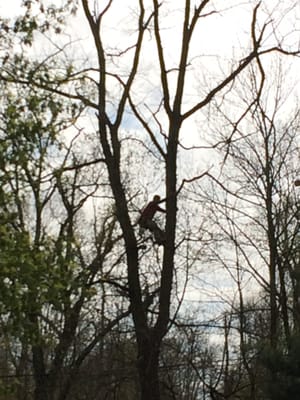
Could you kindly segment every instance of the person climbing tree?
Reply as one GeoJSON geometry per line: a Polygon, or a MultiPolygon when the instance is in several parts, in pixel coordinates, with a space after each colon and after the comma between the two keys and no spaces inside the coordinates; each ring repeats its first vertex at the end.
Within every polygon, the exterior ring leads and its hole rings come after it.
{"type": "Polygon", "coordinates": [[[150,203],[144,208],[138,221],[138,223],[141,228],[150,230],[153,233],[154,237],[156,243],[161,245],[164,244],[165,240],[165,233],[157,224],[153,219],[154,216],[157,211],[161,212],[166,213],[166,210],[160,207],[159,204],[161,201],[161,199],[159,195],[155,195],[150,203]]]}

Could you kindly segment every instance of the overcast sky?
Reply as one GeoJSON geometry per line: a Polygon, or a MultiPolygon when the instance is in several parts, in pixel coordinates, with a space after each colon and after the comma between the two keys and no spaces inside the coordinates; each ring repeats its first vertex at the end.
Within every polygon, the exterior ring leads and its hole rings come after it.
{"type": "MultiPolygon", "coordinates": [[[[250,31],[251,27],[251,16],[256,0],[212,0],[206,10],[207,14],[219,10],[200,20],[190,52],[190,60],[193,71],[186,79],[186,95],[184,99],[183,108],[187,109],[201,99],[206,93],[208,87],[214,87],[232,67],[232,59],[238,61],[247,54],[251,45],[250,31]]],[[[265,45],[274,45],[274,37],[271,33],[275,24],[277,31],[277,38],[291,44],[299,46],[300,30],[300,2],[293,0],[280,1],[276,0],[266,0],[261,2],[258,15],[258,26],[268,22],[265,34],[265,45]],[[272,14],[272,18],[267,14],[272,14]]],[[[115,49],[134,43],[134,32],[136,25],[133,20],[134,9],[139,2],[131,0],[114,0],[110,9],[104,19],[104,33],[110,48],[115,49]]],[[[170,79],[175,81],[180,49],[181,37],[181,28],[183,12],[179,8],[183,1],[165,0],[160,10],[163,16],[162,23],[162,32],[163,42],[167,64],[167,69],[174,69],[174,73],[169,74],[170,79]]],[[[53,43],[74,41],[74,45],[68,47],[69,55],[75,59],[95,65],[95,51],[87,22],[80,7],[77,17],[69,22],[65,29],[65,34],[61,38],[56,37],[53,43]]],[[[150,96],[153,96],[153,102],[157,102],[160,95],[160,75],[156,65],[156,50],[150,34],[146,39],[146,45],[141,62],[141,70],[144,75],[143,86],[144,94],[150,104],[150,96]]],[[[282,67],[285,74],[285,82],[291,95],[290,99],[299,94],[299,82],[300,58],[285,57],[282,67]]],[[[7,2],[0,1],[0,12],[2,16],[8,17],[19,13],[21,0],[11,0],[7,2]]],[[[190,131],[195,131],[197,123],[206,117],[199,113],[183,125],[183,129],[190,133],[184,137],[187,145],[192,145],[196,136],[191,135],[190,131]]],[[[38,43],[33,49],[42,57],[46,55],[47,47],[38,43]]],[[[124,71],[131,65],[125,57],[122,67],[124,71]]],[[[89,3],[103,6],[107,1],[93,1],[89,3]]],[[[126,124],[135,130],[134,121],[128,119],[126,124]]],[[[46,3],[61,4],[61,0],[46,0],[46,3]]],[[[145,5],[151,5],[152,0],[146,0],[145,5]]],[[[264,57],[264,65],[267,66],[268,57],[264,57]]],[[[191,3],[199,4],[198,0],[191,3]]],[[[98,7],[98,12],[102,10],[98,7]]]]}
{"type": "MultiPolygon", "coordinates": [[[[194,72],[187,84],[186,107],[198,101],[200,96],[205,94],[206,85],[215,84],[223,71],[230,67],[233,57],[239,61],[250,45],[251,11],[256,1],[228,0],[219,0],[212,2],[218,10],[223,9],[220,13],[211,15],[201,20],[191,50],[195,57],[190,57],[194,67],[194,72]]],[[[279,8],[273,15],[279,30],[278,36],[292,44],[299,44],[300,30],[300,2],[288,13],[289,4],[294,3],[290,0],[264,0],[262,4],[259,20],[261,25],[268,19],[265,6],[267,3],[270,12],[275,5],[279,8]]],[[[111,48],[121,46],[126,39],[130,44],[132,29],[132,12],[127,14],[128,6],[137,3],[132,0],[114,0],[113,5],[105,20],[106,30],[106,37],[111,48]],[[120,33],[122,26],[125,30],[120,33]]],[[[165,3],[172,7],[174,12],[168,14],[167,9],[162,8],[161,12],[165,14],[163,21],[163,39],[169,69],[178,66],[178,55],[180,48],[180,38],[181,30],[182,12],[175,8],[173,4],[182,4],[182,1],[170,0],[165,3]]],[[[66,40],[81,39],[70,48],[70,53],[76,58],[93,62],[94,49],[87,23],[80,11],[75,20],[70,21],[66,29],[67,36],[62,37],[66,40]]],[[[143,82],[144,95],[148,97],[153,96],[153,102],[160,97],[159,86],[159,74],[152,68],[156,51],[148,36],[147,50],[143,54],[142,67],[145,74],[143,82]]],[[[289,70],[289,75],[285,75],[285,83],[293,101],[295,95],[299,94],[299,77],[300,65],[299,58],[286,58],[284,62],[284,70],[289,70]]],[[[205,124],[201,123],[206,116],[199,113],[196,117],[189,120],[183,127],[182,138],[186,146],[197,144],[197,130],[203,130],[205,124]]],[[[20,0],[1,1],[0,2],[0,13],[2,17],[9,17],[18,13],[20,0]]],[[[197,167],[197,163],[193,162],[193,154],[189,153],[191,162],[183,173],[189,173],[193,176],[197,167]]],[[[216,278],[212,273],[210,286],[207,297],[211,299],[215,290],[214,283],[216,278]]],[[[266,31],[267,43],[269,45],[275,39],[271,36],[272,26],[271,22],[266,31]]],[[[126,122],[126,129],[136,129],[129,117],[126,122]]],[[[223,283],[224,295],[231,291],[231,287],[223,283]]],[[[204,281],[206,288],[208,276],[206,272],[204,281]]],[[[42,52],[41,46],[37,45],[35,49],[42,52]]],[[[202,152],[200,157],[204,158],[206,153],[202,152]]],[[[190,294],[195,298],[195,292],[190,294]]],[[[99,5],[104,3],[99,0],[99,5]]],[[[199,160],[199,152],[196,156],[199,160]]],[[[121,67],[126,68],[125,64],[121,67]]]]}

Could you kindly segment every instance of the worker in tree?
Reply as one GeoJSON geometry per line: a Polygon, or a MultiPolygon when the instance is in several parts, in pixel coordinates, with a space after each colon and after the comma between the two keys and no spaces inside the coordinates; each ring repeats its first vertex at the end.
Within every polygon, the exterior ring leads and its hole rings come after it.
{"type": "Polygon", "coordinates": [[[165,235],[164,231],[159,228],[159,227],[153,219],[154,216],[157,211],[165,213],[167,211],[166,210],[160,207],[159,204],[161,202],[160,197],[161,196],[155,195],[150,203],[144,208],[138,221],[138,223],[141,228],[150,230],[153,233],[156,243],[161,245],[165,243],[165,235]]]}
{"type": "MultiPolygon", "coordinates": [[[[296,203],[297,208],[296,213],[296,219],[298,220],[298,224],[299,224],[300,222],[300,207],[299,200],[297,200],[296,203]]],[[[296,179],[294,182],[294,184],[297,188],[298,187],[300,186],[300,179],[296,179]]],[[[299,229],[299,225],[298,226],[298,230],[299,229]]]]}

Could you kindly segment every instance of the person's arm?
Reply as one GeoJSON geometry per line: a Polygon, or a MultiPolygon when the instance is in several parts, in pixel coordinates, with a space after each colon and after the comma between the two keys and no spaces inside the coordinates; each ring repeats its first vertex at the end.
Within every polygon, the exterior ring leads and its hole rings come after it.
{"type": "Polygon", "coordinates": [[[166,213],[166,210],[157,205],[156,210],[161,212],[166,213]]]}

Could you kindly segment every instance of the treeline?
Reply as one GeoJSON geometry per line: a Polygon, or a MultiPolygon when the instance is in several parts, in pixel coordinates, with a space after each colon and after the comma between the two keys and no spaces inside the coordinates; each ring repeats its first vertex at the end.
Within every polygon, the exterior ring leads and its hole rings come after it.
{"type": "Polygon", "coordinates": [[[295,95],[297,88],[296,74],[299,52],[290,20],[297,22],[297,2],[289,1],[270,12],[265,1],[248,8],[237,2],[227,9],[210,1],[187,2],[176,9],[167,2],[124,2],[122,14],[116,1],[108,1],[106,5],[81,0],[62,2],[61,6],[46,5],[41,1],[24,1],[19,16],[1,20],[0,69],[1,98],[0,131],[0,400],[147,400],[296,399],[300,390],[300,276],[299,187],[294,184],[299,175],[299,107],[295,95]],[[216,26],[236,10],[247,13],[249,20],[240,37],[244,42],[229,63],[216,54],[213,62],[203,55],[199,36],[205,20],[216,26]],[[157,246],[150,232],[140,230],[137,221],[143,207],[157,192],[162,198],[166,213],[157,221],[166,234],[166,243],[157,246]],[[178,49],[171,51],[178,36],[178,49]]]}

